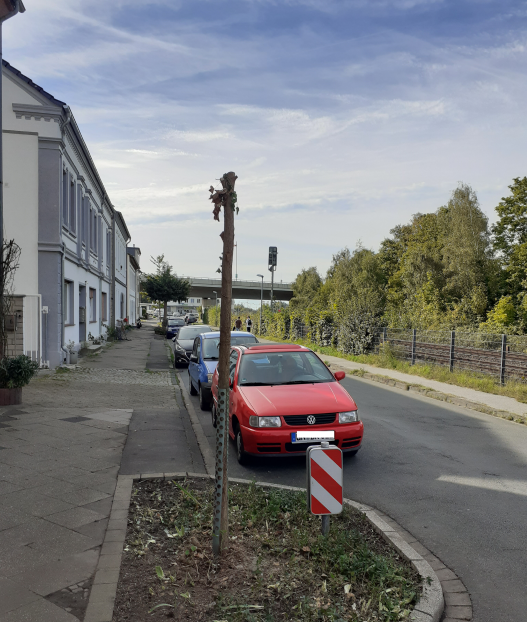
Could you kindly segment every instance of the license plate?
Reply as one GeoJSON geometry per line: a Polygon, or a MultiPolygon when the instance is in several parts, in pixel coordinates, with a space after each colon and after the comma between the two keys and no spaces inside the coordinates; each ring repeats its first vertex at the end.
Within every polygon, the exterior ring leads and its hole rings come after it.
{"type": "Polygon", "coordinates": [[[295,444],[299,443],[314,442],[331,441],[335,440],[335,435],[334,431],[300,431],[291,433],[291,443],[295,444]]]}

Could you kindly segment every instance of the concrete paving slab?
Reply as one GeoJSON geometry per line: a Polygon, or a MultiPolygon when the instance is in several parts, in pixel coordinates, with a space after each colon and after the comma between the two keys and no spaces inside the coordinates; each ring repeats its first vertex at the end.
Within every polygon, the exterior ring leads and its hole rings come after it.
{"type": "Polygon", "coordinates": [[[47,554],[51,557],[55,557],[62,558],[69,555],[73,555],[97,547],[98,543],[89,537],[72,530],[63,528],[63,532],[52,537],[48,537],[44,540],[38,540],[28,545],[32,550],[41,551],[47,554]]]}
{"type": "Polygon", "coordinates": [[[112,496],[108,496],[103,499],[92,503],[84,504],[83,507],[93,511],[101,514],[106,517],[110,515],[112,504],[112,500],[113,500],[112,496]]]}
{"type": "Polygon", "coordinates": [[[64,557],[59,560],[48,561],[18,574],[11,576],[11,580],[24,584],[32,591],[42,596],[51,594],[61,589],[89,579],[95,571],[99,554],[99,548],[64,557]]]}
{"type": "Polygon", "coordinates": [[[46,520],[69,529],[75,529],[87,524],[102,520],[106,516],[83,507],[77,507],[75,508],[47,516],[46,520]]]}
{"type": "Polygon", "coordinates": [[[11,579],[4,578],[0,580],[0,616],[10,611],[31,603],[41,598],[24,585],[16,581],[12,581],[11,579]]]}
{"type": "Polygon", "coordinates": [[[43,516],[56,513],[74,507],[74,504],[40,494],[34,488],[30,494],[25,490],[21,490],[7,494],[0,499],[0,514],[7,512],[22,512],[36,516],[43,516]]]}
{"type": "Polygon", "coordinates": [[[0,616],[0,622],[78,622],[79,619],[41,597],[39,600],[19,608],[4,615],[0,616]]]}

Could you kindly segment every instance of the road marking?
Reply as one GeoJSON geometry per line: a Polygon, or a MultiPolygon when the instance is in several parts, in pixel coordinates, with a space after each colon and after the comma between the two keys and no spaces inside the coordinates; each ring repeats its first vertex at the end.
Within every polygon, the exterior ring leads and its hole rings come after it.
{"type": "Polygon", "coordinates": [[[504,492],[523,496],[527,496],[527,483],[524,481],[498,478],[478,477],[444,476],[437,477],[437,481],[445,482],[460,485],[500,492],[504,492]]]}

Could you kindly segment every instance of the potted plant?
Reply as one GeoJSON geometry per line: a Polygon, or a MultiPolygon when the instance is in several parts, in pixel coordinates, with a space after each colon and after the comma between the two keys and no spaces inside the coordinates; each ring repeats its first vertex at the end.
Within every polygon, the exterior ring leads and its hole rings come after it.
{"type": "Polygon", "coordinates": [[[33,361],[25,355],[20,355],[15,357],[5,357],[0,360],[0,405],[7,405],[20,404],[22,401],[22,387],[28,384],[39,368],[39,364],[33,361]]]}
{"type": "Polygon", "coordinates": [[[67,342],[66,348],[69,353],[69,360],[70,364],[77,364],[78,362],[78,351],[76,350],[76,346],[75,341],[71,340],[67,342]]]}

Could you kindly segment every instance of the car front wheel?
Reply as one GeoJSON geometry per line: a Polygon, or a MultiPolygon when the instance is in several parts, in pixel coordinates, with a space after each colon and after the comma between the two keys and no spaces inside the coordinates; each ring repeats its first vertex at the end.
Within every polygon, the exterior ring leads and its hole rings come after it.
{"type": "Polygon", "coordinates": [[[236,449],[236,453],[237,459],[239,464],[244,465],[248,464],[248,456],[246,452],[245,452],[242,434],[239,426],[237,426],[236,431],[235,437],[236,449]]]}
{"type": "Polygon", "coordinates": [[[189,374],[189,391],[190,395],[195,396],[196,396],[198,392],[197,391],[194,387],[191,379],[190,372],[189,374]]]}

